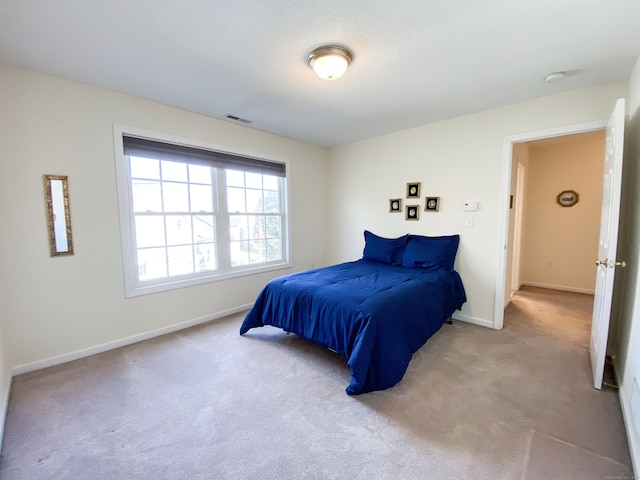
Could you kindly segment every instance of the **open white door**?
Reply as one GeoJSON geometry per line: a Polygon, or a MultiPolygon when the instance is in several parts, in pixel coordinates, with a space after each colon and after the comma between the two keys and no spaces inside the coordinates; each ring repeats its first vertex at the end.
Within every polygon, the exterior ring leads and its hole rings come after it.
{"type": "Polygon", "coordinates": [[[609,328],[615,267],[624,263],[616,261],[622,172],[625,111],[625,99],[618,99],[607,125],[601,224],[597,265],[597,272],[593,316],[590,343],[590,353],[595,389],[601,389],[602,385],[609,328]]]}

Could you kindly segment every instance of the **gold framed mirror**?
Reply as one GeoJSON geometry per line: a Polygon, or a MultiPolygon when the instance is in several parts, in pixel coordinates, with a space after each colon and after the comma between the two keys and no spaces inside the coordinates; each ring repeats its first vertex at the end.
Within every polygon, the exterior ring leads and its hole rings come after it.
{"type": "Polygon", "coordinates": [[[73,255],[73,247],[68,184],[68,177],[57,175],[44,175],[44,185],[46,205],[50,256],[58,256],[73,255]]]}

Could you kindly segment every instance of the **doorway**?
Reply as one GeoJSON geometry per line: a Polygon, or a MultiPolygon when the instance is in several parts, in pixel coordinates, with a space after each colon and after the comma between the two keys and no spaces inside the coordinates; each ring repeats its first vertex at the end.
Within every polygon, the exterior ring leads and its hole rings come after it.
{"type": "Polygon", "coordinates": [[[510,201],[510,220],[513,224],[509,238],[507,285],[505,289],[506,305],[522,285],[548,289],[594,295],[597,271],[593,267],[593,260],[597,258],[602,199],[603,160],[606,140],[604,129],[588,132],[517,143],[513,147],[513,177],[511,195],[516,199],[510,201]]]}
{"type": "MultiPolygon", "coordinates": [[[[557,141],[563,137],[606,129],[606,122],[597,121],[531,132],[510,136],[504,139],[503,149],[501,199],[500,238],[505,240],[499,244],[498,261],[498,270],[496,278],[496,290],[494,310],[494,329],[502,329],[504,324],[504,309],[511,294],[514,282],[513,276],[514,270],[522,270],[521,265],[515,269],[513,263],[513,257],[516,250],[514,241],[515,235],[513,206],[518,204],[517,200],[511,200],[511,193],[517,181],[517,162],[513,152],[516,145],[540,140],[557,141]]],[[[522,247],[526,242],[526,225],[518,233],[522,247]]],[[[520,248],[518,260],[522,258],[522,248],[520,248]]],[[[526,199],[523,199],[523,209],[526,210],[526,199]]],[[[523,182],[526,183],[526,164],[524,176],[523,182]]],[[[599,217],[599,210],[593,213],[599,217]]]]}

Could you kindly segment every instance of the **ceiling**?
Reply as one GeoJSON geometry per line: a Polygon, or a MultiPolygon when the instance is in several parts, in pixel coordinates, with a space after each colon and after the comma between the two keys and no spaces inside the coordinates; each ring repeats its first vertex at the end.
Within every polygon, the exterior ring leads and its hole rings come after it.
{"type": "Polygon", "coordinates": [[[640,0],[349,0],[0,0],[0,63],[41,72],[118,91],[222,119],[229,114],[252,121],[251,127],[322,146],[340,145],[449,118],[572,89],[627,79],[640,53],[640,0]],[[316,77],[305,61],[310,50],[327,42],[348,46],[355,55],[349,71],[340,80],[328,81],[316,77]],[[565,81],[548,85],[543,78],[555,70],[568,72],[565,81]]]}

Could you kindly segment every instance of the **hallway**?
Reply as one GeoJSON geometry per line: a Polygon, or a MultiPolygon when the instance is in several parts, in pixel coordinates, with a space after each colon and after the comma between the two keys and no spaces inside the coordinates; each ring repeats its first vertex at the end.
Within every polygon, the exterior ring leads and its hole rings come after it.
{"type": "Polygon", "coordinates": [[[524,286],[512,297],[512,301],[505,311],[505,325],[514,322],[526,322],[541,329],[552,335],[569,340],[577,345],[583,345],[587,352],[586,360],[588,360],[588,348],[594,297],[590,295],[528,286],[524,286]]]}
{"type": "MultiPolygon", "coordinates": [[[[575,418],[558,416],[549,425],[539,439],[545,454],[536,453],[534,448],[531,453],[539,456],[537,463],[533,458],[529,459],[528,470],[535,470],[535,475],[525,473],[524,478],[559,478],[603,479],[612,478],[633,478],[627,443],[616,391],[609,389],[598,391],[593,388],[589,352],[589,341],[594,296],[590,295],[525,286],[515,294],[505,312],[505,330],[515,330],[529,348],[533,341],[542,341],[538,346],[540,358],[549,355],[556,357],[548,371],[539,373],[546,377],[545,382],[562,401],[571,400],[573,417],[580,412],[585,418],[579,425],[575,418]],[[604,408],[594,410],[594,402],[604,408]],[[584,472],[582,476],[576,477],[576,472],[584,472]],[[595,429],[599,435],[592,435],[595,429]],[[561,472],[566,468],[566,475],[561,472]]],[[[540,420],[553,413],[539,412],[540,420]]],[[[541,361],[548,364],[549,358],[541,361]]]]}

